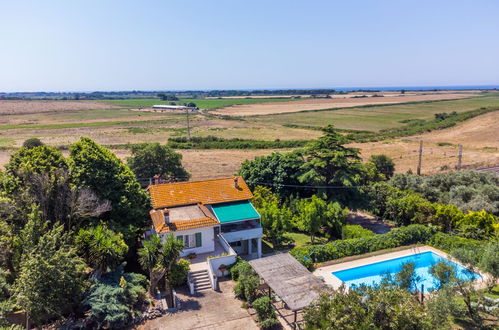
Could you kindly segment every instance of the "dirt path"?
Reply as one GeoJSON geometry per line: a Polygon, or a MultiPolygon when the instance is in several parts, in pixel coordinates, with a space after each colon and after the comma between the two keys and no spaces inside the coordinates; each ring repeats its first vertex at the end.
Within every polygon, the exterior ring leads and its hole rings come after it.
{"type": "Polygon", "coordinates": [[[348,214],[347,223],[350,225],[359,225],[374,232],[374,233],[379,234],[387,233],[394,228],[394,226],[387,224],[380,220],[379,220],[372,216],[362,212],[358,211],[356,212],[351,212],[348,214]]]}

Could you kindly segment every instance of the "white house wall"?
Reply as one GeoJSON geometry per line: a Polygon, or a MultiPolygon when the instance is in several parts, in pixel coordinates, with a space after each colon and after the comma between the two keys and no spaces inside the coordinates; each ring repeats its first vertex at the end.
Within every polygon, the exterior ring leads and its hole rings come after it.
{"type": "MultiPolygon", "coordinates": [[[[215,250],[214,237],[214,231],[213,227],[201,227],[203,228],[198,228],[180,231],[177,231],[173,233],[176,238],[181,235],[195,235],[195,233],[201,233],[201,237],[202,243],[201,247],[189,248],[183,250],[180,256],[184,257],[191,253],[199,254],[212,252],[215,250]]],[[[168,234],[163,234],[166,235],[168,234]]]]}

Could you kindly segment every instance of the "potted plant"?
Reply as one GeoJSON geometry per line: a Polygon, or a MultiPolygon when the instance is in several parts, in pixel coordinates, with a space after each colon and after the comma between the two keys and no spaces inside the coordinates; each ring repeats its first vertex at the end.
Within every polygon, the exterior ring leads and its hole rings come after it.
{"type": "Polygon", "coordinates": [[[222,274],[222,277],[225,277],[225,271],[227,270],[227,266],[225,264],[221,264],[218,269],[219,269],[222,274]]]}

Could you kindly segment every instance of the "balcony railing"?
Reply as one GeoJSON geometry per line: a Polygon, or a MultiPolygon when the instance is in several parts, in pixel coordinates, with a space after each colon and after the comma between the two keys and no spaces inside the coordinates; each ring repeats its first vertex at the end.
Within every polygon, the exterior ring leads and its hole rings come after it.
{"type": "Polygon", "coordinates": [[[242,222],[232,224],[222,225],[221,230],[222,233],[227,242],[232,242],[256,238],[260,238],[263,234],[263,230],[259,222],[255,221],[248,221],[242,222]]]}

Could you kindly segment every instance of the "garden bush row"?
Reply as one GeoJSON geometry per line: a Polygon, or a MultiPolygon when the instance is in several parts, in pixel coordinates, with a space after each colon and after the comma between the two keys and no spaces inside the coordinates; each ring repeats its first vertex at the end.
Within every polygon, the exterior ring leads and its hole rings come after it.
{"type": "Polygon", "coordinates": [[[290,252],[294,257],[308,268],[311,269],[314,263],[323,262],[366,253],[403,246],[415,244],[427,244],[444,251],[448,252],[457,248],[479,248],[488,242],[486,241],[475,240],[438,232],[435,228],[417,224],[407,226],[395,229],[387,233],[373,236],[353,239],[338,240],[322,245],[315,245],[296,247],[290,252]]]}
{"type": "Polygon", "coordinates": [[[290,148],[296,148],[305,146],[310,141],[304,140],[281,140],[277,139],[273,141],[235,138],[231,139],[220,138],[213,136],[208,136],[206,137],[193,137],[189,140],[183,137],[170,138],[168,141],[169,146],[174,149],[267,149],[290,148]]]}
{"type": "Polygon", "coordinates": [[[384,249],[395,248],[401,246],[422,243],[426,243],[435,233],[435,229],[425,226],[416,224],[395,229],[387,233],[374,236],[354,239],[337,240],[323,245],[315,245],[296,247],[290,252],[293,256],[308,268],[312,267],[313,263],[333,260],[349,256],[357,255],[384,249]]]}

